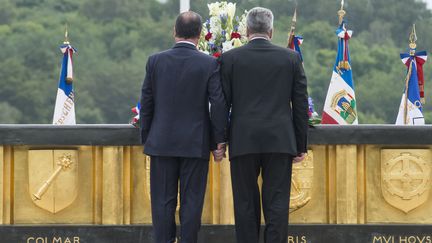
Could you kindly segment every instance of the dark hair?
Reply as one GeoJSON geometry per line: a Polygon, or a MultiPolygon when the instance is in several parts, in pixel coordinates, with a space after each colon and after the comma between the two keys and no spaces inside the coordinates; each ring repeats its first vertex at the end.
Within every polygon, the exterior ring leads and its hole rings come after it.
{"type": "Polygon", "coordinates": [[[192,11],[182,13],[177,17],[175,25],[175,33],[176,37],[188,39],[192,38],[199,37],[202,29],[202,19],[200,15],[192,11]]]}

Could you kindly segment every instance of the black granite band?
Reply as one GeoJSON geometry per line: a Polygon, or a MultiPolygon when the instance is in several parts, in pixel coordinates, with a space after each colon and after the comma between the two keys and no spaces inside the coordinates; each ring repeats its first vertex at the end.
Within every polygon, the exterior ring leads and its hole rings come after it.
{"type": "MultiPolygon", "coordinates": [[[[114,125],[99,124],[95,125],[58,126],[48,125],[0,125],[0,144],[7,145],[140,145],[140,140],[139,129],[127,124],[121,125],[114,125]]],[[[432,126],[428,125],[420,126],[371,125],[342,126],[328,125],[321,125],[309,129],[309,145],[315,145],[326,144],[330,145],[335,144],[371,144],[394,145],[427,145],[432,144],[432,126]]]]}
{"type": "MultiPolygon", "coordinates": [[[[50,242],[93,243],[99,242],[108,243],[115,243],[119,242],[132,243],[149,243],[153,242],[152,229],[151,225],[139,225],[123,226],[119,225],[109,226],[68,226],[48,225],[46,226],[0,226],[1,242],[9,242],[46,243],[50,242]]],[[[411,243],[418,242],[429,243],[432,239],[432,225],[322,225],[294,225],[289,227],[289,234],[288,243],[382,243],[386,242],[397,243],[411,243]]],[[[235,231],[233,225],[207,225],[202,227],[199,236],[198,242],[213,243],[235,243],[235,231]]]]}

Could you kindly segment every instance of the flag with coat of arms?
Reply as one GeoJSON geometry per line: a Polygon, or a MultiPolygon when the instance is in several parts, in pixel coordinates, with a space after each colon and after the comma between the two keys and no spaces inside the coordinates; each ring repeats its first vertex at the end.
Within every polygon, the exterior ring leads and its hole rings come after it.
{"type": "Polygon", "coordinates": [[[416,41],[417,39],[415,31],[415,27],[414,25],[410,36],[409,53],[404,53],[400,54],[401,60],[407,67],[407,74],[405,80],[405,86],[400,105],[396,121],[396,125],[425,125],[425,120],[422,111],[425,102],[424,95],[424,86],[423,65],[427,59],[427,55],[426,51],[422,51],[416,52],[416,41]]]}
{"type": "Polygon", "coordinates": [[[342,0],[341,10],[338,11],[340,25],[336,32],[338,39],[338,48],[336,60],[324,106],[322,117],[322,124],[330,124],[349,125],[358,124],[358,118],[354,84],[352,72],[350,55],[348,46],[348,42],[352,35],[352,31],[347,29],[345,20],[344,19],[345,12],[343,9],[343,2],[342,0]]]}
{"type": "Polygon", "coordinates": [[[60,74],[56,100],[54,113],[53,120],[53,125],[76,125],[75,112],[75,105],[74,101],[75,99],[73,85],[73,63],[72,59],[73,55],[77,50],[69,44],[67,30],[65,36],[65,42],[60,47],[61,52],[63,53],[62,65],[60,74]]]}

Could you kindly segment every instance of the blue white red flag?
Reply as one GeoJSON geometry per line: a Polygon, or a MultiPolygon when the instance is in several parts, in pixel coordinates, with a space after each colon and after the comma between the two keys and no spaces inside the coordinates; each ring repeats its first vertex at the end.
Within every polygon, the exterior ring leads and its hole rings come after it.
{"type": "Polygon", "coordinates": [[[65,44],[60,47],[63,54],[62,65],[60,75],[56,101],[53,119],[53,125],[76,125],[75,114],[74,94],[73,85],[73,63],[72,59],[73,55],[76,51],[70,44],[65,44]]]}
{"type": "Polygon", "coordinates": [[[336,32],[338,39],[338,50],[335,64],[333,70],[333,72],[329,87],[324,106],[324,110],[322,116],[322,124],[332,124],[347,125],[358,124],[358,119],[354,85],[352,74],[350,55],[348,46],[348,42],[352,35],[352,31],[346,29],[346,22],[343,20],[336,32]]]}
{"type": "Polygon", "coordinates": [[[291,42],[290,44],[289,42],[289,48],[298,52],[302,61],[303,61],[303,58],[300,46],[303,42],[303,37],[301,36],[294,36],[291,42]]]}
{"type": "Polygon", "coordinates": [[[425,123],[424,117],[422,111],[423,106],[422,99],[424,96],[424,82],[422,65],[426,62],[427,58],[427,53],[424,51],[419,52],[415,52],[415,49],[411,49],[409,53],[403,53],[400,55],[403,63],[408,67],[407,74],[405,82],[405,88],[402,97],[396,122],[397,125],[424,125],[425,123]]]}
{"type": "Polygon", "coordinates": [[[141,106],[139,101],[136,106],[132,108],[132,111],[135,115],[132,120],[132,124],[134,125],[138,124],[140,117],[140,112],[141,106]]]}
{"type": "MultiPolygon", "coordinates": [[[[296,21],[297,21],[297,11],[296,9],[293,16],[291,30],[289,34],[288,44],[288,48],[289,48],[299,53],[300,58],[303,63],[303,59],[302,52],[300,46],[302,45],[303,41],[303,37],[299,36],[294,33],[296,21]]],[[[309,108],[308,111],[309,121],[309,125],[313,125],[320,124],[321,120],[318,114],[315,112],[312,98],[308,97],[309,108]]]]}

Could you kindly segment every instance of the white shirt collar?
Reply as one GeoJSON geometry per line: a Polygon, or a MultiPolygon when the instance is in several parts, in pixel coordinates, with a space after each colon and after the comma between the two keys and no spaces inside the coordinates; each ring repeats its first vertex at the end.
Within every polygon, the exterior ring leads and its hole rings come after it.
{"type": "Polygon", "coordinates": [[[197,46],[193,43],[189,41],[179,41],[176,43],[183,43],[193,45],[195,47],[197,46]]]}
{"type": "Polygon", "coordinates": [[[258,39],[263,39],[268,41],[269,39],[265,37],[253,37],[250,41],[258,39]]]}

